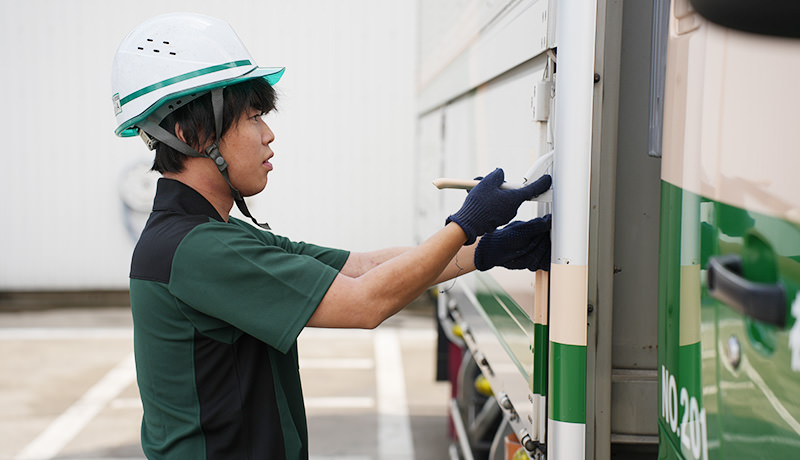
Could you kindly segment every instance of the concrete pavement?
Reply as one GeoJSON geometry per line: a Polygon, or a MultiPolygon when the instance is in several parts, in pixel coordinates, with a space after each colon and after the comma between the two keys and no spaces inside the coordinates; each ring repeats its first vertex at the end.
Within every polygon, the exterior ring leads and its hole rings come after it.
{"type": "MultiPolygon", "coordinates": [[[[0,434],[0,459],[17,460],[144,459],[138,440],[141,411],[132,360],[132,329],[129,310],[118,308],[78,308],[0,313],[0,434]]],[[[422,460],[447,458],[447,415],[449,384],[435,382],[435,359],[436,339],[432,303],[423,297],[412,306],[373,331],[306,329],[299,338],[300,363],[308,414],[311,458],[319,460],[416,459],[422,460]]]]}

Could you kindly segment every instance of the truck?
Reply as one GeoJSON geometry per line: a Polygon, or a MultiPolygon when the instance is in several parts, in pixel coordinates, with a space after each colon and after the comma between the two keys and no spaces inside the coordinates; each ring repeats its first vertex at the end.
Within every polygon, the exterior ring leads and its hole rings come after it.
{"type": "Polygon", "coordinates": [[[472,179],[500,166],[509,182],[523,183],[546,171],[554,177],[552,193],[522,205],[517,220],[552,214],[550,270],[533,272],[496,269],[465,276],[437,287],[441,375],[452,383],[451,415],[452,433],[451,458],[662,459],[798,458],[800,441],[800,194],[793,175],[800,170],[800,103],[800,31],[797,8],[791,1],[693,0],[450,0],[419,3],[415,231],[420,237],[441,226],[440,217],[463,201],[463,190],[439,190],[430,184],[433,178],[472,179]]]}

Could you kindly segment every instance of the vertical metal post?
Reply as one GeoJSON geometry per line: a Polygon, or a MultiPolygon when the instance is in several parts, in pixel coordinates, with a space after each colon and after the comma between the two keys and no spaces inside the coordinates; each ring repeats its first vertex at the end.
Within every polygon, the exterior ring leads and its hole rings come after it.
{"type": "Polygon", "coordinates": [[[553,253],[551,271],[551,299],[549,327],[550,336],[548,389],[548,459],[585,459],[586,415],[587,304],[590,179],[596,21],[597,0],[560,0],[558,7],[557,30],[557,60],[555,112],[558,119],[555,124],[554,192],[553,201],[553,253]]]}

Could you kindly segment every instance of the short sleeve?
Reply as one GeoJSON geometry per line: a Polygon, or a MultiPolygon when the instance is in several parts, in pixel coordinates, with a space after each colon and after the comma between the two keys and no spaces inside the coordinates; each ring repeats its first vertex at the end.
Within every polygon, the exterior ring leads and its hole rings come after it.
{"type": "Polygon", "coordinates": [[[235,218],[231,218],[231,222],[237,224],[245,231],[251,234],[262,241],[266,244],[279,247],[291,253],[311,256],[318,260],[339,270],[340,270],[346,261],[349,255],[348,251],[320,246],[304,242],[294,242],[287,238],[271,232],[261,230],[254,227],[235,218]]]}
{"type": "Polygon", "coordinates": [[[169,286],[172,294],[194,310],[229,324],[285,353],[291,346],[316,309],[347,258],[347,252],[301,243],[292,243],[287,239],[269,234],[255,233],[237,224],[215,222],[197,226],[182,240],[175,254],[169,286]]]}

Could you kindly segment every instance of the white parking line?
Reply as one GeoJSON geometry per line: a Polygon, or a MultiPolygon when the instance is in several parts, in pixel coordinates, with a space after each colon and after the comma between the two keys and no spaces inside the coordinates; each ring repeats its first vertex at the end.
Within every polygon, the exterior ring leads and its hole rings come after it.
{"type": "Polygon", "coordinates": [[[375,399],[368,397],[312,397],[310,398],[305,398],[304,402],[307,409],[328,409],[332,408],[341,409],[369,409],[375,407],[375,399]]]}
{"type": "Polygon", "coordinates": [[[345,329],[327,328],[305,327],[298,337],[301,341],[306,338],[309,339],[343,340],[347,339],[358,340],[370,340],[376,332],[372,330],[360,329],[345,329]]]}
{"type": "MultiPolygon", "coordinates": [[[[414,458],[414,449],[406,397],[405,381],[400,343],[400,337],[407,339],[415,337],[414,333],[385,326],[374,331],[344,331],[311,329],[305,336],[309,338],[372,340],[374,349],[374,358],[300,358],[301,369],[374,369],[376,376],[376,398],[366,397],[322,397],[305,399],[308,408],[377,408],[378,420],[378,459],[414,458]]],[[[77,401],[58,417],[36,438],[17,454],[14,460],[51,460],[105,407],[119,409],[137,407],[140,403],[129,398],[118,399],[119,394],[136,380],[133,353],[121,361],[77,401]]],[[[132,336],[132,328],[0,328],[0,340],[117,339],[126,339],[132,336]]],[[[369,457],[356,456],[338,457],[312,456],[312,460],[363,460],[369,457]]],[[[428,338],[430,332],[423,332],[418,338],[428,338]]]]}
{"type": "Polygon", "coordinates": [[[373,460],[367,456],[320,456],[310,455],[309,460],[373,460]]]}
{"type": "Polygon", "coordinates": [[[323,369],[327,370],[332,369],[372,369],[375,365],[373,359],[361,358],[309,358],[299,357],[299,367],[302,369],[323,369]]]}
{"type": "Polygon", "coordinates": [[[100,340],[111,339],[132,339],[133,335],[133,329],[129,327],[109,328],[48,328],[0,328],[0,340],[62,340],[85,339],[96,339],[100,340]]]}
{"type": "Polygon", "coordinates": [[[133,457],[129,458],[111,457],[106,458],[90,457],[92,458],[87,457],[83,458],[75,457],[68,458],[59,458],[59,460],[146,460],[146,457],[133,457]]]}
{"type": "Polygon", "coordinates": [[[115,398],[127,387],[135,381],[135,370],[133,353],[122,360],[97,383],[92,387],[77,401],[57,418],[36,438],[31,442],[16,456],[14,460],[46,460],[54,458],[107,404],[115,398]]]}
{"type": "Polygon", "coordinates": [[[118,398],[111,401],[109,405],[111,409],[119,410],[136,409],[142,410],[142,406],[141,399],[137,397],[133,397],[131,398],[118,398]]]}
{"type": "Polygon", "coordinates": [[[404,373],[400,345],[396,329],[391,328],[377,328],[374,341],[378,405],[378,445],[379,459],[415,459],[413,442],[407,404],[404,373]]]}

